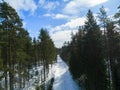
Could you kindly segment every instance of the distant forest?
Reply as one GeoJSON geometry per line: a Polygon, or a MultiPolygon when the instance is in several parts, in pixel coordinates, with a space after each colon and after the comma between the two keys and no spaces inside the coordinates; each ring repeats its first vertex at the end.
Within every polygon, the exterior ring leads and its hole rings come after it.
{"type": "Polygon", "coordinates": [[[120,7],[119,5],[118,10],[113,17],[108,17],[105,8],[102,6],[99,10],[97,17],[94,17],[93,12],[90,10],[88,10],[88,12],[86,16],[86,20],[83,26],[80,26],[77,33],[74,36],[72,33],[72,41],[68,42],[65,42],[64,45],[61,50],[61,56],[68,64],[70,68],[70,70],[74,78],[75,79],[76,79],[80,86],[83,87],[83,90],[120,90],[120,7]]]}

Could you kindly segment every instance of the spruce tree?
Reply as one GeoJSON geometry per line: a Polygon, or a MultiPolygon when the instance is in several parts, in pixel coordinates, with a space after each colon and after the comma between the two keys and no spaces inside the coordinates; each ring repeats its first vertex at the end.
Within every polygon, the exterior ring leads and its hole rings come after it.
{"type": "Polygon", "coordinates": [[[112,22],[108,22],[107,25],[107,48],[108,46],[107,51],[108,58],[110,62],[111,73],[112,75],[111,74],[112,78],[111,76],[112,82],[112,86],[113,84],[112,88],[116,90],[119,90],[120,89],[119,84],[120,79],[118,69],[119,71],[119,58],[120,58],[118,54],[119,52],[120,54],[120,44],[119,46],[120,40],[120,34],[119,33],[115,28],[114,22],[110,21],[112,22]]]}
{"type": "Polygon", "coordinates": [[[120,26],[120,6],[118,6],[118,11],[114,16],[117,20],[118,25],[120,26]]]}
{"type": "Polygon", "coordinates": [[[86,34],[84,40],[84,54],[86,58],[85,61],[86,59],[86,65],[85,69],[86,68],[87,79],[86,83],[87,83],[86,85],[88,86],[86,86],[88,90],[105,90],[107,89],[106,82],[106,69],[103,54],[103,47],[102,38],[102,34],[98,25],[97,24],[91,11],[89,10],[87,14],[87,21],[85,23],[85,28],[86,34]]]}
{"type": "Polygon", "coordinates": [[[10,90],[13,90],[14,72],[15,58],[16,49],[16,45],[15,45],[17,40],[16,39],[16,35],[18,30],[22,25],[21,20],[18,15],[16,11],[14,10],[16,9],[14,9],[5,2],[3,1],[4,2],[0,3],[0,11],[1,25],[2,29],[3,27],[3,32],[7,34],[3,35],[5,36],[4,39],[4,40],[6,44],[4,47],[5,49],[6,47],[6,52],[7,58],[4,58],[4,61],[6,61],[6,65],[5,63],[6,66],[8,61],[9,69],[10,85],[10,90]]]}
{"type": "Polygon", "coordinates": [[[26,47],[27,42],[32,42],[27,40],[29,40],[29,36],[27,31],[25,31],[22,27],[22,21],[15,10],[16,9],[14,9],[7,3],[3,1],[3,2],[0,3],[0,16],[1,20],[0,23],[1,21],[0,28],[1,26],[0,32],[1,36],[0,40],[1,40],[0,42],[2,42],[2,48],[1,55],[3,62],[4,71],[6,90],[9,82],[10,86],[9,84],[10,88],[10,90],[14,90],[14,84],[16,83],[14,79],[16,74],[17,73],[18,73],[19,77],[19,78],[23,78],[20,76],[21,72],[27,72],[25,71],[24,71],[26,66],[27,65],[23,62],[27,61],[29,61],[25,59],[28,58],[28,53],[26,51],[28,50],[25,50],[27,46],[26,47]],[[7,72],[9,72],[9,79],[11,80],[8,80],[8,77],[7,72]],[[15,65],[19,66],[18,67],[18,70],[14,67],[16,67],[15,65]],[[23,68],[24,66],[24,70],[23,68]],[[17,72],[15,71],[17,70],[17,72]]]}
{"type": "Polygon", "coordinates": [[[104,35],[106,31],[106,24],[108,20],[107,15],[107,13],[103,5],[99,10],[101,11],[98,13],[98,18],[100,22],[100,25],[103,29],[104,27],[104,35]]]}
{"type": "Polygon", "coordinates": [[[40,31],[39,39],[40,43],[39,46],[40,44],[40,51],[42,63],[44,67],[44,81],[45,81],[49,71],[49,64],[53,64],[51,63],[55,60],[56,56],[56,50],[52,40],[51,39],[48,32],[44,29],[42,28],[40,31]]]}

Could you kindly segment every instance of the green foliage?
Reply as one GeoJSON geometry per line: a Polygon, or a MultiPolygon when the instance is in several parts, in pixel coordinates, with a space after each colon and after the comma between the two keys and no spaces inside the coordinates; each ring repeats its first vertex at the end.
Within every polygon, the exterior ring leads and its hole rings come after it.
{"type": "Polygon", "coordinates": [[[2,70],[3,66],[2,68],[2,63],[1,52],[1,46],[0,48],[0,70],[2,70]]]}
{"type": "MultiPolygon", "coordinates": [[[[79,32],[72,36],[72,40],[70,44],[68,44],[68,46],[63,47],[64,49],[62,49],[62,54],[66,52],[65,50],[64,52],[65,48],[71,47],[68,50],[67,54],[70,53],[70,57],[68,61],[69,61],[70,70],[74,77],[76,79],[81,83],[83,84],[86,89],[87,90],[107,90],[107,84],[108,86],[106,71],[106,67],[104,59],[105,59],[104,54],[104,45],[102,32],[101,32],[99,27],[96,22],[92,13],[89,9],[87,15],[87,21],[85,22],[85,26],[79,28],[79,32]]],[[[65,55],[63,58],[65,57],[66,59],[65,55]]]]}
{"type": "Polygon", "coordinates": [[[120,65],[119,66],[120,55],[118,55],[120,52],[120,32],[119,34],[118,30],[115,29],[115,25],[113,21],[112,21],[108,23],[107,24],[107,47],[108,45],[107,52],[107,56],[110,63],[112,75],[111,74],[112,78],[111,76],[112,84],[112,88],[116,90],[119,90],[120,89],[119,84],[120,79],[119,76],[120,74],[118,72],[120,65]]]}
{"type": "Polygon", "coordinates": [[[85,27],[84,27],[86,31],[94,30],[95,28],[95,30],[98,29],[98,26],[95,20],[93,15],[92,14],[91,10],[88,10],[87,17],[87,21],[85,23],[85,27]]]}
{"type": "Polygon", "coordinates": [[[118,6],[118,11],[114,16],[117,20],[118,25],[120,26],[120,6],[118,6]]]}
{"type": "Polygon", "coordinates": [[[52,40],[49,35],[47,31],[43,29],[41,29],[40,34],[40,38],[39,36],[41,48],[41,55],[44,61],[45,59],[47,62],[52,64],[52,61],[55,60],[56,56],[56,49],[52,40]]]}
{"type": "MultiPolygon", "coordinates": [[[[53,42],[48,33],[46,30],[42,29],[40,35],[38,39],[33,39],[33,43],[31,38],[29,35],[28,31],[23,28],[22,25],[22,21],[15,10],[7,3],[3,1],[0,4],[0,72],[3,71],[3,77],[0,76],[0,78],[5,78],[5,88],[6,90],[9,88],[6,86],[10,86],[10,90],[14,90],[14,84],[17,83],[18,83],[19,87],[19,89],[23,88],[25,84],[23,83],[26,83],[22,81],[26,81],[29,80],[29,69],[36,66],[40,66],[40,65],[44,66],[44,77],[46,78],[47,74],[48,76],[49,68],[49,64],[52,64],[53,62],[56,58],[56,49],[53,42]],[[18,76],[16,81],[16,75],[18,76]],[[47,67],[47,72],[46,70],[47,67]]],[[[43,74],[42,72],[41,76],[41,78],[43,74]]]]}
{"type": "Polygon", "coordinates": [[[36,90],[40,90],[40,86],[37,85],[35,89],[36,90]]]}
{"type": "MultiPolygon", "coordinates": [[[[79,83],[82,83],[86,89],[87,90],[120,90],[120,54],[120,33],[118,29],[117,30],[116,25],[120,26],[120,10],[115,14],[116,21],[114,22],[118,22],[115,25],[113,21],[108,20],[106,12],[104,7],[103,6],[100,8],[100,12],[98,16],[99,20],[100,21],[102,25],[98,26],[96,21],[91,10],[88,10],[87,17],[87,19],[84,26],[83,27],[79,27],[79,31],[74,35],[72,33],[72,41],[64,44],[61,51],[60,50],[61,56],[68,63],[70,67],[70,70],[74,78],[78,80],[79,83]],[[103,26],[104,28],[104,33],[100,30],[103,26]]],[[[56,58],[57,53],[56,50],[55,46],[47,31],[47,30],[42,28],[40,31],[39,37],[32,40],[27,30],[25,30],[22,26],[22,21],[15,10],[7,3],[3,1],[1,2],[0,3],[0,72],[4,72],[1,74],[3,74],[0,78],[0,79],[4,78],[5,80],[5,89],[8,90],[7,86],[11,86],[9,88],[10,90],[14,90],[14,84],[17,83],[19,84],[19,89],[23,88],[25,84],[24,84],[23,80],[25,81],[29,80],[29,72],[30,68],[41,65],[43,66],[43,70],[41,75],[42,79],[44,78],[43,82],[45,82],[47,75],[48,77],[49,69],[49,65],[54,63],[56,58]],[[14,80],[16,75],[18,75],[18,81],[14,80]]],[[[43,83],[40,87],[36,85],[36,90],[40,88],[45,89],[45,85],[43,83]]],[[[36,71],[36,74],[38,74],[38,71],[36,71]]],[[[118,9],[120,9],[119,5],[118,9]]],[[[53,83],[54,79],[52,82],[53,83]]]]}
{"type": "MultiPolygon", "coordinates": [[[[113,23],[120,20],[119,19],[119,12],[115,14],[115,18],[118,20],[114,21],[115,22],[108,20],[106,12],[103,6],[100,8],[100,12],[98,16],[98,18],[100,22],[102,25],[98,26],[91,11],[89,9],[87,15],[87,19],[84,26],[80,27],[79,26],[79,31],[74,35],[72,35],[72,40],[70,43],[66,44],[62,47],[61,53],[61,57],[67,62],[69,62],[70,70],[73,76],[80,84],[81,85],[83,85],[86,90],[118,90],[120,89],[119,85],[120,79],[120,75],[119,70],[120,66],[119,62],[120,58],[119,52],[120,54],[120,33],[118,28],[116,28],[116,23],[113,23]],[[103,32],[100,28],[104,27],[104,34],[103,32]]],[[[117,23],[117,27],[119,24],[120,23],[117,23]]],[[[118,10],[120,8],[119,6],[118,10]]]]}
{"type": "Polygon", "coordinates": [[[100,26],[104,28],[105,29],[107,21],[108,21],[107,14],[106,10],[105,9],[103,5],[100,9],[100,13],[98,13],[98,18],[101,23],[100,26]]]}

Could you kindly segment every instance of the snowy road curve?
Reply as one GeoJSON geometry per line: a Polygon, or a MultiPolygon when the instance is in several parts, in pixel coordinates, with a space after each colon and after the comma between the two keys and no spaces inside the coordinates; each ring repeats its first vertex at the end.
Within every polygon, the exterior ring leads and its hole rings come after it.
{"type": "Polygon", "coordinates": [[[55,82],[54,80],[53,86],[53,90],[80,90],[80,89],[74,80],[73,80],[71,75],[69,71],[69,68],[65,62],[58,56],[57,58],[57,62],[54,66],[53,71],[55,82]]]}

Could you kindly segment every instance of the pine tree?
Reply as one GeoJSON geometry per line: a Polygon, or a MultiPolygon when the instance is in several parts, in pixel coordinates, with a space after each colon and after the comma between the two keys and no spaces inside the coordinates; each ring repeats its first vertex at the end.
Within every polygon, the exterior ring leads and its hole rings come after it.
{"type": "MultiPolygon", "coordinates": [[[[47,31],[43,29],[41,30],[40,35],[38,40],[34,39],[32,43],[32,41],[31,37],[29,35],[28,31],[23,28],[22,25],[22,21],[15,10],[7,3],[3,1],[0,4],[0,71],[3,71],[3,73],[2,77],[0,75],[0,79],[1,78],[5,78],[5,84],[4,89],[7,90],[7,89],[14,90],[15,85],[16,83],[18,85],[18,89],[20,89],[24,88],[27,81],[29,80],[30,76],[29,70],[34,66],[34,67],[37,65],[43,65],[44,69],[42,72],[44,71],[44,83],[48,75],[49,69],[49,64],[53,65],[52,64],[56,58],[56,49],[52,40],[49,35],[47,31]],[[43,63],[40,63],[41,62],[43,63]]],[[[41,72],[41,77],[43,80],[42,75],[43,75],[41,72]]]]}
{"type": "Polygon", "coordinates": [[[31,41],[31,40],[28,33],[25,29],[21,28],[19,32],[17,34],[16,40],[17,39],[16,47],[17,45],[16,50],[16,63],[18,66],[17,72],[16,72],[19,76],[19,83],[18,81],[19,85],[19,89],[20,88],[24,87],[24,83],[22,83],[22,80],[26,80],[26,82],[28,78],[26,77],[28,77],[28,73],[27,68],[29,71],[29,68],[32,62],[31,57],[32,56],[28,54],[31,52],[31,47],[29,48],[28,49],[29,45],[31,46],[32,43],[30,43],[31,41]]]}
{"type": "Polygon", "coordinates": [[[33,55],[35,62],[34,61],[35,65],[36,66],[38,62],[38,47],[36,38],[33,38],[33,49],[34,55],[33,55]]]}
{"type": "Polygon", "coordinates": [[[118,26],[119,25],[120,27],[120,6],[118,6],[119,11],[113,16],[117,19],[118,26]]]}
{"type": "Polygon", "coordinates": [[[78,56],[78,52],[76,52],[78,48],[77,43],[77,35],[73,35],[72,37],[72,41],[70,45],[70,49],[71,47],[70,52],[70,58],[69,62],[70,70],[74,77],[74,78],[78,78],[79,76],[79,63],[78,59],[79,61],[78,56]]]}
{"type": "MultiPolygon", "coordinates": [[[[0,48],[0,70],[2,70],[3,66],[2,68],[2,63],[1,52],[1,46],[0,48]]],[[[1,80],[1,75],[0,78],[1,80]]]]}
{"type": "Polygon", "coordinates": [[[22,68],[27,66],[26,61],[29,62],[27,59],[30,57],[27,52],[29,50],[26,50],[27,44],[31,44],[31,41],[29,40],[29,36],[27,31],[25,31],[22,27],[22,22],[20,18],[15,10],[16,9],[14,9],[5,2],[3,1],[4,2],[0,3],[0,10],[1,26],[0,24],[1,30],[0,28],[1,39],[0,39],[3,45],[2,46],[2,50],[1,52],[2,56],[1,56],[3,61],[4,73],[6,86],[5,86],[7,90],[8,83],[10,84],[9,87],[10,85],[10,90],[13,90],[14,88],[14,86],[13,86],[15,82],[14,77],[16,73],[18,73],[20,77],[19,78],[21,82],[21,78],[24,78],[20,76],[21,72],[27,72],[23,70],[27,70],[22,68]],[[17,69],[14,67],[16,67],[15,65],[19,66],[18,67],[18,71],[20,72],[16,72],[17,69]],[[9,72],[9,74],[10,82],[7,81],[9,81],[8,78],[7,72],[9,72]],[[30,43],[28,43],[29,41],[30,43]]]}
{"type": "Polygon", "coordinates": [[[117,68],[116,75],[117,79],[116,77],[116,87],[115,85],[116,89],[117,90],[119,90],[120,88],[120,54],[119,56],[120,50],[120,31],[119,33],[120,27],[120,4],[118,7],[118,12],[113,16],[118,20],[116,20],[118,27],[116,31],[116,36],[115,34],[116,40],[114,41],[117,41],[116,46],[116,51],[115,49],[116,53],[115,51],[116,54],[115,55],[118,62],[116,68],[117,68]]]}
{"type": "Polygon", "coordinates": [[[119,58],[120,58],[118,54],[119,52],[120,54],[120,44],[119,46],[120,40],[120,34],[119,33],[115,28],[114,22],[110,21],[112,22],[108,22],[107,25],[107,48],[108,46],[107,50],[108,58],[110,62],[110,64],[112,75],[111,74],[112,78],[112,82],[113,86],[112,85],[113,89],[118,90],[119,90],[120,87],[119,86],[120,77],[119,76],[118,69],[116,68],[119,68],[119,64],[118,61],[119,63],[119,58]]]}
{"type": "Polygon", "coordinates": [[[104,28],[104,35],[106,31],[106,24],[108,20],[107,15],[107,13],[103,5],[100,9],[100,13],[98,13],[98,18],[101,24],[99,25],[104,28]]]}
{"type": "MultiPolygon", "coordinates": [[[[3,1],[4,2],[0,3],[0,11],[1,25],[3,29],[3,32],[7,33],[5,35],[5,36],[4,40],[6,44],[6,52],[7,58],[5,58],[6,60],[4,61],[8,61],[6,63],[8,62],[9,68],[10,85],[10,90],[13,90],[14,72],[15,56],[16,50],[15,52],[16,46],[15,47],[16,41],[16,35],[18,30],[22,25],[21,20],[18,15],[16,11],[14,10],[16,9],[14,9],[5,2],[3,1]]],[[[8,64],[4,64],[6,65],[8,64]]]]}
{"type": "Polygon", "coordinates": [[[100,7],[100,12],[98,17],[102,25],[98,26],[91,11],[89,10],[87,14],[87,19],[85,23],[85,26],[81,29],[74,35],[72,35],[72,40],[69,44],[65,44],[62,48],[61,53],[62,58],[65,59],[66,62],[69,62],[70,70],[74,78],[81,84],[87,89],[85,90],[118,90],[120,89],[119,85],[120,87],[120,54],[119,56],[120,50],[120,35],[119,28],[116,28],[116,26],[119,26],[119,12],[115,14],[115,17],[118,19],[114,22],[118,21],[115,23],[112,21],[108,20],[104,7],[102,7],[101,9],[100,7]],[[100,29],[103,28],[104,26],[104,35],[100,29]],[[109,71],[109,75],[108,77],[108,73],[109,71]],[[84,75],[84,79],[83,77],[84,75]]]}
{"type": "Polygon", "coordinates": [[[42,63],[44,67],[44,72],[43,70],[44,74],[44,81],[45,81],[49,71],[49,64],[53,64],[51,63],[55,60],[56,56],[56,50],[52,40],[51,39],[48,33],[45,29],[42,28],[40,31],[39,39],[40,43],[39,46],[40,44],[40,51],[42,63]]]}
{"type": "Polygon", "coordinates": [[[86,84],[87,82],[86,86],[87,84],[87,89],[92,90],[106,90],[107,86],[106,85],[106,71],[103,52],[102,34],[99,27],[96,22],[93,15],[92,16],[92,12],[89,10],[87,14],[87,21],[85,23],[85,29],[86,33],[84,41],[84,54],[86,58],[86,68],[85,66],[86,70],[87,78],[86,84]]]}

